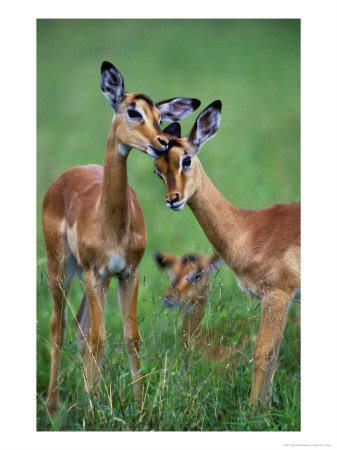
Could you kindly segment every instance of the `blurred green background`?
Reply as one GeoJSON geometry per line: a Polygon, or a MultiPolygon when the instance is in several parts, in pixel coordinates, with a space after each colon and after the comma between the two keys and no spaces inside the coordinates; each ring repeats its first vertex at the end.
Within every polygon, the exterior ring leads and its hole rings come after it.
{"type": "MultiPolygon", "coordinates": [[[[93,163],[103,164],[106,141],[113,113],[109,104],[100,91],[100,66],[103,60],[111,61],[123,74],[126,91],[144,93],[156,101],[178,96],[199,98],[202,102],[199,110],[181,122],[183,135],[188,133],[201,109],[216,99],[220,99],[223,105],[220,129],[215,137],[204,146],[199,157],[207,173],[218,189],[236,206],[249,209],[263,207],[274,202],[294,202],[300,200],[300,20],[184,20],[53,20],[37,20],[37,242],[38,390],[43,398],[48,382],[49,359],[48,352],[48,326],[52,302],[46,287],[44,247],[41,220],[41,205],[46,188],[64,171],[71,166],[93,163]]],[[[153,173],[153,159],[133,149],[128,160],[129,184],[134,188],[142,206],[147,226],[148,244],[140,269],[139,315],[146,314],[149,307],[161,321],[161,297],[167,285],[167,274],[159,272],[152,259],[152,253],[157,250],[179,254],[196,252],[210,254],[211,247],[188,206],[178,213],[165,208],[165,191],[163,183],[153,173]],[[151,307],[146,301],[152,297],[151,307]]],[[[121,334],[121,322],[118,305],[115,301],[107,311],[111,322],[121,334]]],[[[223,282],[233,290],[237,289],[234,278],[225,267],[219,273],[223,282]]],[[[83,287],[80,283],[70,291],[76,305],[81,300],[83,287]]],[[[116,298],[116,284],[112,282],[111,297],[116,298]]],[[[148,326],[145,315],[144,330],[148,326]]]]}

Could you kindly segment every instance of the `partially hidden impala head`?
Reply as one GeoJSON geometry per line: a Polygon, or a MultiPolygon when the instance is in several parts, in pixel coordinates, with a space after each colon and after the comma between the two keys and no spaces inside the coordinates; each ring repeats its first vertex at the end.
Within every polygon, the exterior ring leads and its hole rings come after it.
{"type": "Polygon", "coordinates": [[[166,100],[155,103],[146,95],[138,93],[127,93],[124,89],[124,82],[121,74],[110,62],[104,61],[101,67],[101,88],[103,93],[107,98],[115,112],[114,121],[114,134],[123,146],[122,151],[126,154],[131,148],[135,148],[144,152],[153,157],[158,157],[160,153],[168,148],[168,139],[159,126],[160,120],[173,121],[177,121],[182,119],[193,112],[200,104],[199,99],[179,97],[166,100]]]}
{"type": "Polygon", "coordinates": [[[201,175],[200,170],[200,163],[197,157],[199,151],[204,143],[215,135],[220,125],[221,101],[217,100],[212,103],[200,113],[188,137],[181,138],[179,129],[173,130],[172,124],[167,127],[164,132],[172,136],[168,144],[168,149],[162,153],[155,161],[155,171],[165,184],[167,193],[166,198],[166,206],[176,211],[183,209],[184,205],[193,195],[200,186],[201,175]]]}
{"type": "Polygon", "coordinates": [[[205,301],[209,284],[209,276],[213,271],[218,269],[221,261],[218,255],[214,254],[208,257],[197,254],[188,254],[181,256],[176,256],[168,253],[156,252],[154,256],[155,261],[161,269],[166,269],[169,271],[170,283],[168,288],[164,295],[163,300],[165,307],[174,308],[182,306],[191,309],[199,303],[205,301]]]}

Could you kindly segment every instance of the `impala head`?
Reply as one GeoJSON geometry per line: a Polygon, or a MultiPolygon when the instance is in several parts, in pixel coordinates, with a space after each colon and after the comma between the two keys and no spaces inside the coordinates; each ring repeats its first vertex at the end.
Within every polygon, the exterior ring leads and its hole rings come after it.
{"type": "Polygon", "coordinates": [[[170,276],[170,284],[168,289],[164,295],[163,301],[165,306],[171,308],[182,306],[192,307],[198,302],[206,297],[207,293],[207,288],[209,284],[209,276],[214,270],[218,269],[221,259],[215,254],[209,257],[205,257],[197,254],[185,255],[180,257],[165,253],[156,252],[154,256],[155,261],[161,269],[168,269],[170,276]]]}
{"type": "Polygon", "coordinates": [[[199,151],[204,143],[215,135],[219,127],[220,122],[221,102],[216,100],[200,113],[188,137],[181,138],[178,132],[174,137],[170,129],[171,125],[164,130],[165,133],[171,134],[172,138],[169,142],[168,149],[159,156],[155,162],[155,171],[161,179],[162,178],[167,190],[166,201],[166,205],[173,210],[177,211],[183,209],[184,205],[193,195],[200,185],[200,163],[197,157],[199,151]]]}
{"type": "Polygon", "coordinates": [[[135,93],[130,94],[125,92],[123,78],[119,71],[109,62],[104,61],[101,67],[101,88],[103,93],[108,99],[115,112],[114,123],[114,130],[118,139],[123,146],[123,151],[127,153],[132,147],[140,150],[154,157],[158,157],[161,152],[167,149],[168,144],[168,140],[164,132],[160,129],[159,124],[160,120],[177,121],[182,119],[193,112],[200,104],[200,100],[189,98],[175,98],[155,103],[146,95],[135,93]]]}

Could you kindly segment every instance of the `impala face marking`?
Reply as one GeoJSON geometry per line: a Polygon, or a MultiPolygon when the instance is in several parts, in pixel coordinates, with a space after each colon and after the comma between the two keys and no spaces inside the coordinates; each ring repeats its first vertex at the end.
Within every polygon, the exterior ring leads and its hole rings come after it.
{"type": "Polygon", "coordinates": [[[183,209],[186,203],[200,186],[200,163],[197,157],[197,154],[203,144],[214,136],[220,124],[221,101],[215,101],[200,113],[188,137],[181,138],[179,132],[170,140],[167,150],[160,154],[155,163],[155,171],[163,180],[167,190],[166,201],[166,206],[175,211],[179,211],[183,209]]]}
{"type": "Polygon", "coordinates": [[[193,186],[191,182],[194,170],[198,170],[195,164],[196,158],[187,141],[183,139],[176,139],[169,142],[168,150],[163,153],[155,162],[155,171],[165,184],[167,192],[166,197],[166,206],[175,211],[179,211],[183,209],[187,200],[193,191],[193,186]]]}
{"type": "Polygon", "coordinates": [[[163,151],[167,149],[168,143],[168,139],[159,127],[159,123],[161,119],[161,115],[159,111],[151,100],[144,100],[145,96],[141,94],[124,94],[123,99],[123,103],[119,105],[118,109],[113,119],[116,126],[116,135],[122,145],[120,151],[123,155],[128,154],[131,148],[135,148],[148,154],[153,157],[159,154],[163,151]]]}
{"type": "Polygon", "coordinates": [[[159,126],[160,120],[177,121],[182,119],[194,111],[200,104],[199,99],[180,97],[162,101],[155,103],[146,95],[139,93],[129,94],[125,92],[123,78],[119,71],[110,63],[105,61],[101,67],[101,88],[102,92],[108,99],[115,112],[113,123],[115,130],[115,135],[122,146],[119,149],[121,156],[127,156],[128,152],[131,148],[135,148],[148,154],[153,157],[158,157],[162,151],[166,150],[168,145],[168,140],[166,136],[159,126]]]}

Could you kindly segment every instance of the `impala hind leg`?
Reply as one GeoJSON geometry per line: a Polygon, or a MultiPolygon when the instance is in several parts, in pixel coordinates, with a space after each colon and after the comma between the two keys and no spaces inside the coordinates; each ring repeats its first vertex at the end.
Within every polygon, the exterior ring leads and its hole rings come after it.
{"type": "Polygon", "coordinates": [[[48,265],[48,272],[49,286],[53,299],[53,312],[50,321],[50,337],[52,345],[51,354],[51,365],[50,380],[47,397],[47,409],[51,415],[58,407],[59,401],[59,395],[58,378],[60,367],[61,350],[64,342],[64,333],[66,321],[65,313],[66,299],[68,292],[68,286],[64,283],[60,263],[57,261],[50,262],[49,258],[48,265]]]}
{"type": "MultiPolygon", "coordinates": [[[[88,393],[94,387],[94,393],[97,394],[100,384],[102,364],[106,337],[105,332],[105,287],[102,281],[96,278],[92,270],[85,273],[86,293],[83,299],[82,304],[83,308],[80,320],[83,326],[82,331],[79,331],[77,335],[82,343],[84,350],[84,363],[85,361],[84,376],[85,388],[88,393]]],[[[78,314],[78,316],[81,312],[81,308],[78,314]]]]}
{"type": "Polygon", "coordinates": [[[271,386],[271,381],[275,370],[278,353],[286,321],[288,308],[290,301],[290,296],[281,290],[268,293],[263,299],[261,305],[261,322],[255,346],[253,352],[253,376],[251,393],[250,398],[250,404],[256,404],[260,401],[265,404],[269,399],[271,386]]]}
{"type": "Polygon", "coordinates": [[[78,347],[78,350],[81,356],[85,349],[86,342],[88,341],[90,326],[89,304],[88,303],[87,293],[85,292],[83,296],[81,304],[79,309],[74,320],[75,327],[78,347]]]}
{"type": "Polygon", "coordinates": [[[140,345],[139,330],[137,316],[137,304],[139,280],[139,274],[137,269],[125,279],[120,279],[118,291],[123,320],[124,330],[124,339],[129,358],[134,393],[137,401],[141,400],[142,392],[142,385],[140,381],[141,375],[141,367],[139,354],[140,350],[140,345]]]}

